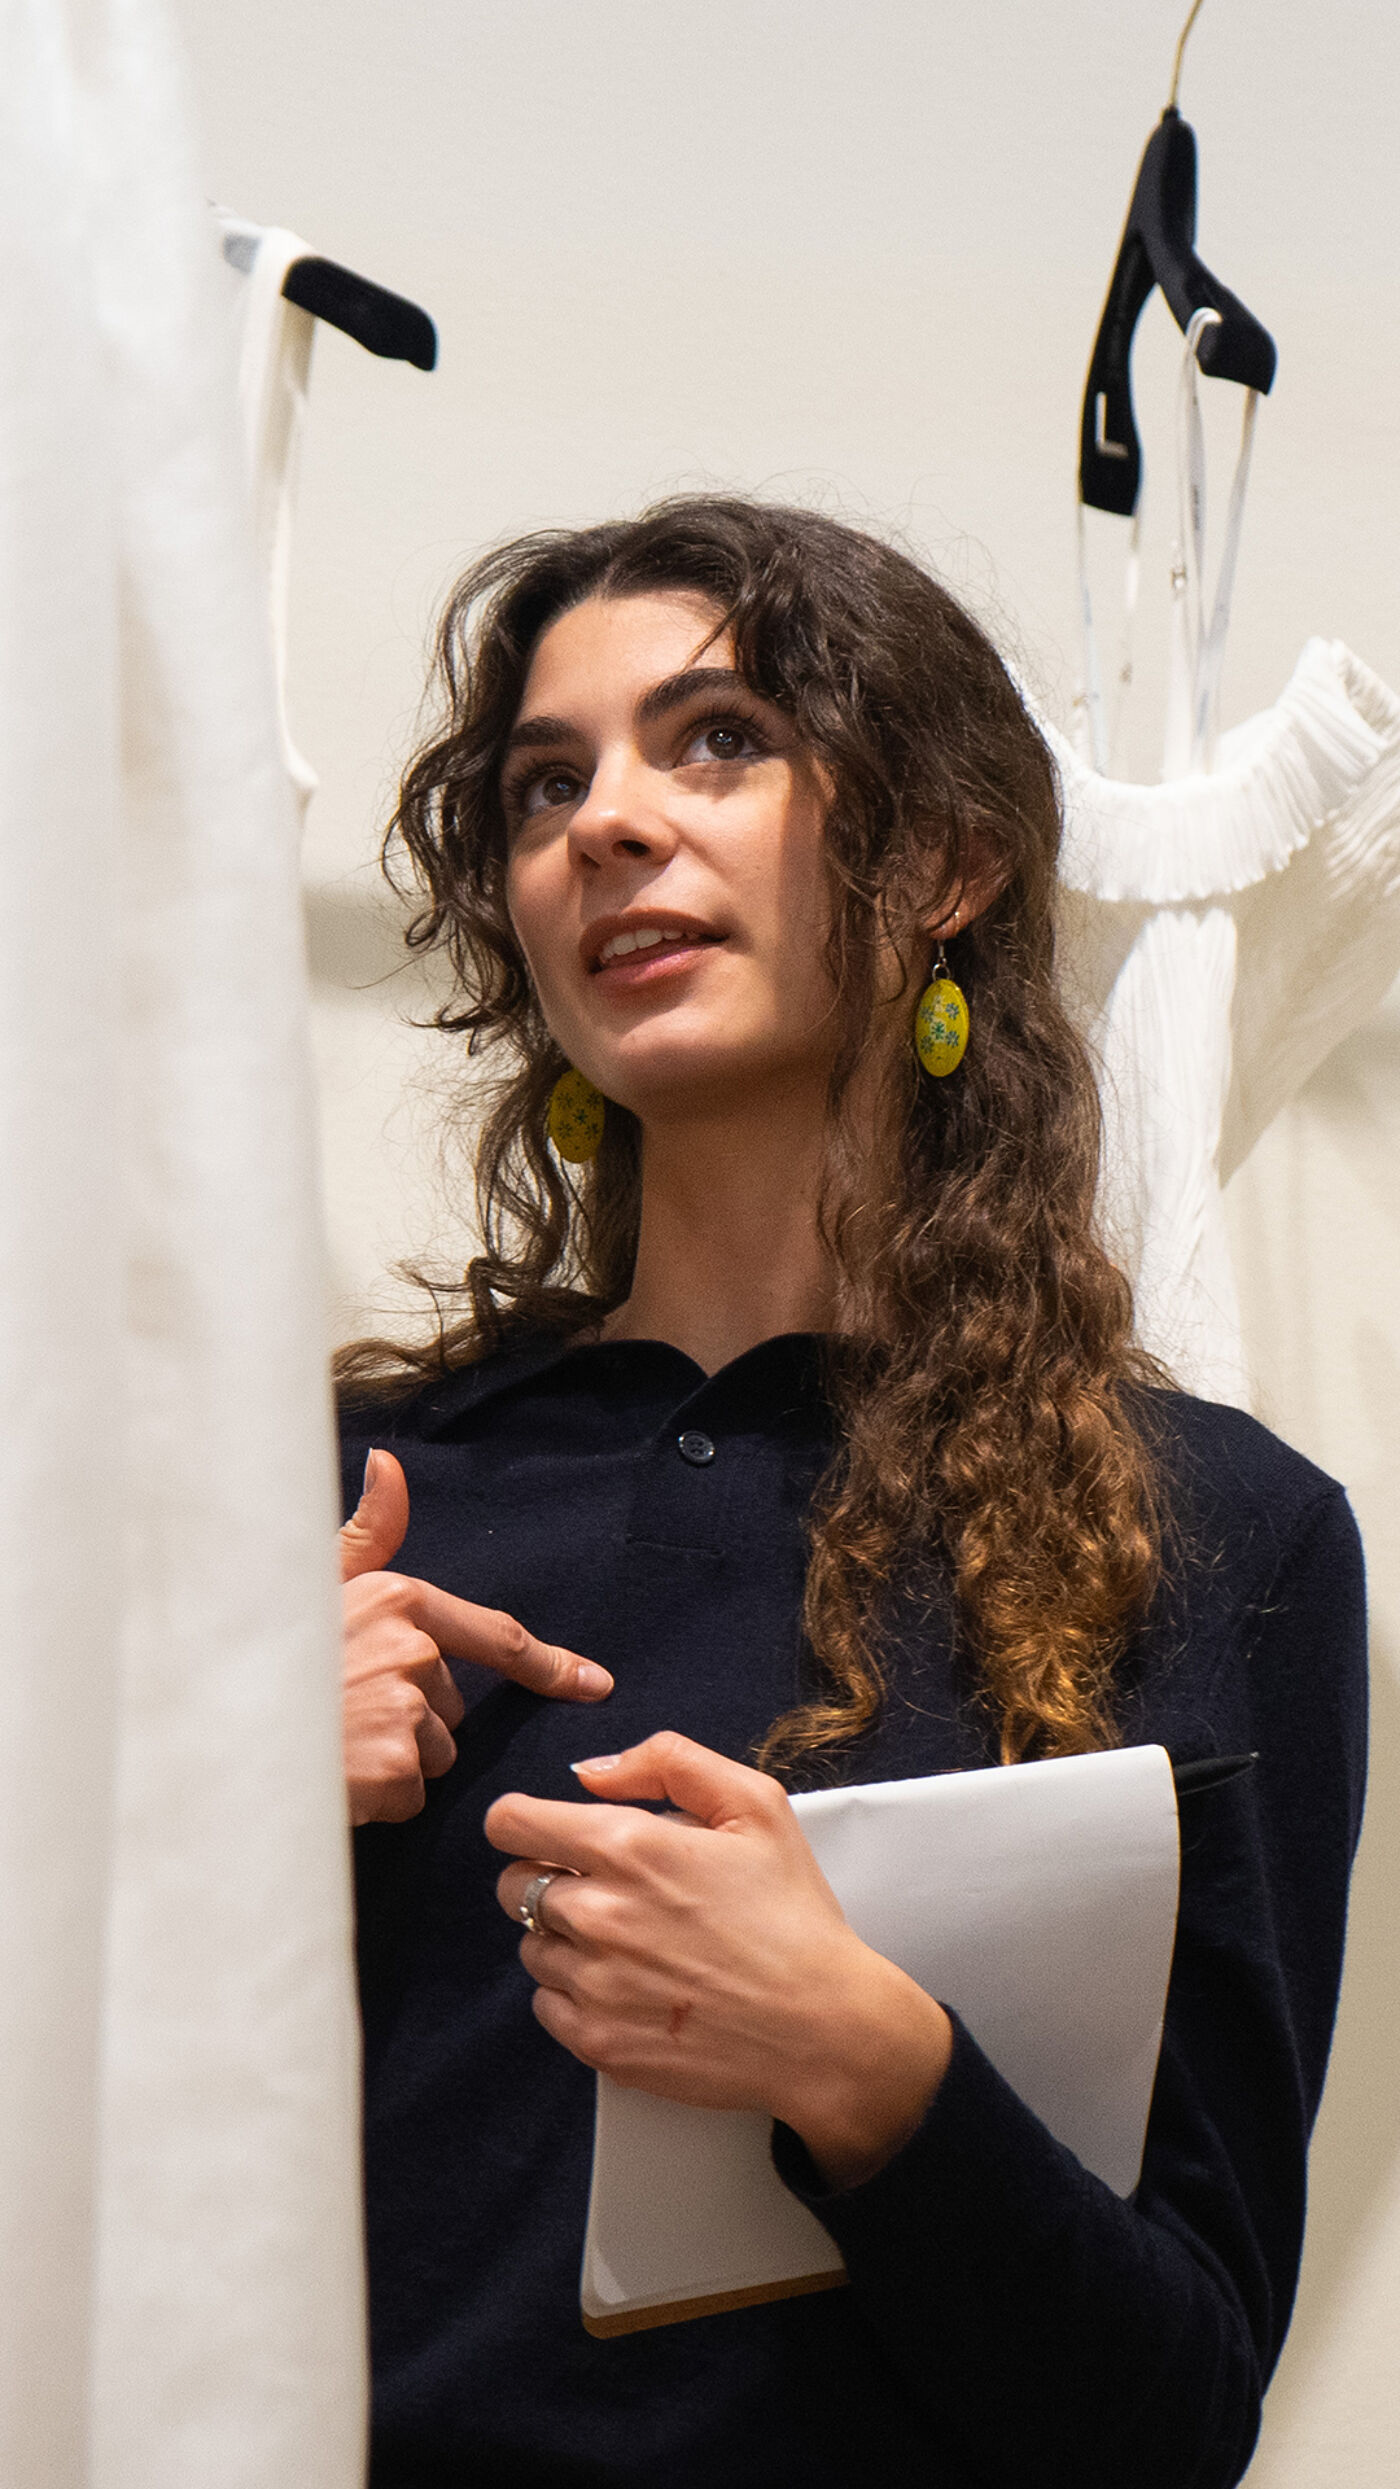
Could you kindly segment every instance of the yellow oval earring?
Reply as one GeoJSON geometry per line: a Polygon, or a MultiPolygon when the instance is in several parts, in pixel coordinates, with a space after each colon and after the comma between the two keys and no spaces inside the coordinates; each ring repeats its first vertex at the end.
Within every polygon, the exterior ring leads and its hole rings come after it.
{"type": "Polygon", "coordinates": [[[969,1014],[965,996],[949,974],[941,942],[937,949],[933,975],[919,1001],[914,1022],[914,1046],[923,1068],[935,1078],[945,1077],[957,1069],[965,1054],[969,1033],[969,1014]]]}
{"type": "Polygon", "coordinates": [[[556,1080],[549,1097],[547,1134],[560,1158],[572,1164],[586,1163],[596,1157],[603,1135],[605,1119],[605,1100],[601,1092],[579,1071],[570,1067],[556,1080]]]}

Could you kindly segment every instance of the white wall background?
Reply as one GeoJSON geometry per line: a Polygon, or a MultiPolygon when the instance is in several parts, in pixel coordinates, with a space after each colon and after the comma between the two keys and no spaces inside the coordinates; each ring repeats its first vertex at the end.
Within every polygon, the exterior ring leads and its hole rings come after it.
{"type": "MultiPolygon", "coordinates": [[[[407,9],[372,0],[179,0],[205,125],[211,195],[420,300],[440,323],[442,362],[431,379],[319,332],[293,589],[292,723],[323,781],[308,827],[307,868],[338,1328],[398,1301],[387,1267],[426,1246],[460,1263],[470,1245],[469,1209],[436,1182],[431,1088],[456,1051],[405,1026],[426,995],[399,955],[372,858],[412,730],[432,612],[458,567],[487,541],[531,526],[609,516],[678,486],[730,485],[811,500],[904,535],[972,599],[1062,717],[1074,690],[1073,477],[1082,379],[1139,153],[1164,99],[1184,0],[990,0],[980,9],[922,0],[417,0],[407,9]]],[[[1376,1769],[1338,2049],[1315,2157],[1315,2205],[1302,2298],[1250,2489],[1378,2489],[1396,2479],[1392,2414],[1400,2321],[1400,2115],[1392,1893],[1400,1876],[1400,1533],[1394,1513],[1400,1409],[1400,1010],[1394,1006],[1328,1064],[1235,1185],[1233,1209],[1264,1405],[1278,1428],[1349,1483],[1368,1535],[1377,1595],[1376,1769]]],[[[1189,50],[1181,102],[1202,144],[1201,252],[1278,337],[1281,375],[1262,415],[1225,691],[1227,722],[1273,699],[1309,632],[1341,635],[1392,684],[1400,683],[1400,313],[1394,259],[1400,220],[1400,21],[1389,0],[1209,0],[1189,50]]],[[[1175,329],[1154,302],[1139,335],[1136,393],[1149,470],[1141,689],[1129,763],[1151,776],[1159,717],[1175,329]]],[[[1238,392],[1206,388],[1220,507],[1238,414],[1238,392]]]]}

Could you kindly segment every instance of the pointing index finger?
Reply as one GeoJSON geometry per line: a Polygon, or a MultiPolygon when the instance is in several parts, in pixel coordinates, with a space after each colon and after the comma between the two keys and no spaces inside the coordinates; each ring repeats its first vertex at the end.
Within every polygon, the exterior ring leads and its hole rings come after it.
{"type": "Polygon", "coordinates": [[[446,1655],[485,1666],[530,1691],[557,1699],[596,1702],[613,1690],[613,1677],[598,1664],[564,1648],[539,1641],[518,1620],[503,1612],[462,1600],[427,1583],[419,1583],[418,1621],[446,1655]]]}

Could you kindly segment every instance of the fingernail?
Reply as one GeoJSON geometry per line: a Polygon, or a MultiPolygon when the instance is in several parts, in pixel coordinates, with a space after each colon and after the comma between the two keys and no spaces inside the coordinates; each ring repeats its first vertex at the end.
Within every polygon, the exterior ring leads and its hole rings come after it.
{"type": "Polygon", "coordinates": [[[623,1758],[620,1754],[611,1754],[571,1763],[569,1768],[575,1773],[608,1771],[620,1764],[623,1758]]]}
{"type": "Polygon", "coordinates": [[[362,1486],[362,1495],[369,1492],[371,1488],[378,1456],[377,1450],[372,1448],[368,1453],[365,1464],[362,1486]]]}
{"type": "Polygon", "coordinates": [[[592,1662],[580,1661],[577,1670],[577,1691],[581,1696],[590,1697],[607,1695],[613,1688],[613,1679],[606,1670],[592,1662]]]}

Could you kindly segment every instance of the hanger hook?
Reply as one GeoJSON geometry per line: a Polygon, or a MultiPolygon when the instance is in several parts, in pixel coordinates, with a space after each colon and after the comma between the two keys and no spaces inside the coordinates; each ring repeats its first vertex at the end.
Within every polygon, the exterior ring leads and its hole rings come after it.
{"type": "Polygon", "coordinates": [[[1194,0],[1179,39],[1175,55],[1171,88],[1167,109],[1171,111],[1176,110],[1184,54],[1187,42],[1203,4],[1203,0],[1194,0]]]}

